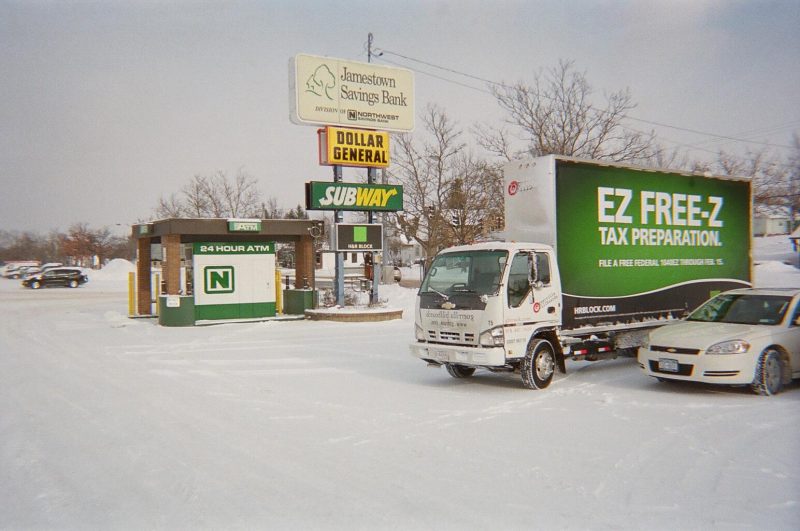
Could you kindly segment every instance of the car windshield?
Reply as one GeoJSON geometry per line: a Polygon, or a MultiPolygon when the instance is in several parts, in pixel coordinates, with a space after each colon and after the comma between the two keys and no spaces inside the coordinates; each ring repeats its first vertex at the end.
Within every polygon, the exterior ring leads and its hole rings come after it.
{"type": "Polygon", "coordinates": [[[472,251],[468,252],[450,253],[437,256],[434,260],[420,288],[420,294],[437,293],[441,295],[449,296],[455,293],[474,293],[480,295],[496,294],[498,291],[503,270],[507,260],[508,253],[504,251],[472,251]]]}
{"type": "Polygon", "coordinates": [[[754,294],[721,294],[705,303],[692,313],[686,320],[693,321],[718,322],[755,325],[759,324],[768,325],[775,325],[782,321],[791,301],[791,297],[776,295],[754,294]]]}

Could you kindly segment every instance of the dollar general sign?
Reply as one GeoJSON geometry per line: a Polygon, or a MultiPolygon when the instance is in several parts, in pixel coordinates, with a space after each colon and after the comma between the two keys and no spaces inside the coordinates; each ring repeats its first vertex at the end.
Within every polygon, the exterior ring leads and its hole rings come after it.
{"type": "Polygon", "coordinates": [[[365,167],[388,167],[390,155],[389,144],[389,134],[386,132],[344,128],[330,126],[319,130],[320,140],[320,163],[326,165],[335,165],[365,167]]]}

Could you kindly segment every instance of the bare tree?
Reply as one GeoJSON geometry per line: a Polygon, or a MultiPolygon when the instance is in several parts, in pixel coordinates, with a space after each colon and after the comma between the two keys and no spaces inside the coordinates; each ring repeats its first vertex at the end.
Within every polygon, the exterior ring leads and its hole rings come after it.
{"type": "Polygon", "coordinates": [[[512,150],[509,131],[485,128],[480,132],[479,141],[485,149],[505,159],[517,158],[521,155],[538,156],[553,154],[625,162],[641,162],[654,156],[654,134],[636,131],[623,127],[622,122],[635,105],[628,89],[616,91],[606,96],[604,105],[599,107],[592,103],[593,90],[584,73],[575,71],[573,62],[561,60],[557,66],[536,75],[532,85],[521,83],[511,86],[493,86],[492,91],[500,106],[507,115],[507,123],[520,133],[525,143],[525,148],[512,150]]]}
{"type": "Polygon", "coordinates": [[[450,182],[446,211],[449,216],[449,223],[445,224],[453,244],[466,244],[484,238],[489,231],[503,229],[503,176],[501,167],[474,158],[469,154],[460,153],[455,162],[454,169],[455,178],[450,182]]]}
{"type": "Polygon", "coordinates": [[[279,219],[283,217],[284,213],[283,209],[279,207],[278,203],[277,198],[273,197],[269,197],[266,203],[262,203],[262,214],[265,219],[279,219]]]}
{"type": "Polygon", "coordinates": [[[102,265],[109,256],[113,247],[117,243],[108,228],[93,230],[85,223],[77,223],[70,227],[67,235],[61,240],[61,254],[72,259],[76,263],[83,266],[89,266],[94,265],[95,259],[98,264],[102,265]]]}
{"type": "Polygon", "coordinates": [[[404,185],[404,211],[394,216],[400,231],[409,239],[416,240],[423,248],[429,260],[440,250],[449,245],[474,241],[485,232],[485,221],[493,216],[497,209],[502,209],[501,194],[491,197],[491,191],[501,186],[499,173],[485,162],[477,160],[466,151],[466,144],[461,140],[462,132],[440,107],[433,105],[427,107],[422,118],[425,139],[406,134],[398,136],[394,143],[393,164],[389,177],[404,185]]]}
{"type": "Polygon", "coordinates": [[[233,178],[221,171],[211,176],[195,175],[189,183],[183,187],[179,193],[160,198],[154,214],[159,218],[178,217],[213,218],[238,217],[261,217],[265,209],[255,178],[240,170],[233,178]]]}
{"type": "Polygon", "coordinates": [[[752,182],[754,204],[762,206],[784,207],[793,225],[796,213],[800,212],[800,137],[794,134],[794,150],[784,159],[766,150],[748,152],[740,156],[721,151],[714,163],[695,162],[694,170],[707,171],[723,175],[750,178],[752,182]]]}

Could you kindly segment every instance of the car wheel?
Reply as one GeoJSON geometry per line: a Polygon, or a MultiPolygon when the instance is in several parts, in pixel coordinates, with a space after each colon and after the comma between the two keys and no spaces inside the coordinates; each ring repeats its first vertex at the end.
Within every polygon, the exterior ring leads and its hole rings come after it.
{"type": "Polygon", "coordinates": [[[531,389],[543,389],[549,386],[554,376],[556,360],[554,351],[550,342],[546,340],[534,340],[529,343],[521,368],[521,376],[524,385],[531,389]]]}
{"type": "Polygon", "coordinates": [[[454,378],[467,378],[472,376],[475,372],[475,368],[457,364],[446,363],[445,366],[448,373],[454,378]]]}
{"type": "Polygon", "coordinates": [[[78,285],[78,281],[73,279],[74,280],[70,280],[69,285],[70,288],[77,288],[79,284],[78,285]]]}
{"type": "Polygon", "coordinates": [[[38,281],[33,281],[32,283],[31,281],[30,287],[33,289],[38,289],[41,287],[41,283],[38,281]]]}
{"type": "Polygon", "coordinates": [[[755,377],[751,387],[755,393],[766,396],[771,396],[777,394],[783,388],[783,364],[781,360],[780,352],[774,349],[767,349],[760,355],[756,369],[755,377]]]}

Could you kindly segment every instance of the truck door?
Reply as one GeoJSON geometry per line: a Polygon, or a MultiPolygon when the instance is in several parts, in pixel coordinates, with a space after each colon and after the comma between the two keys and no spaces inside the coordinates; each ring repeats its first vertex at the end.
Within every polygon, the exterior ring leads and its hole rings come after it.
{"type": "Polygon", "coordinates": [[[512,259],[506,284],[506,322],[510,324],[539,323],[546,321],[556,323],[560,323],[561,305],[558,283],[554,282],[551,274],[553,265],[548,254],[543,252],[525,251],[516,254],[512,259]]]}

